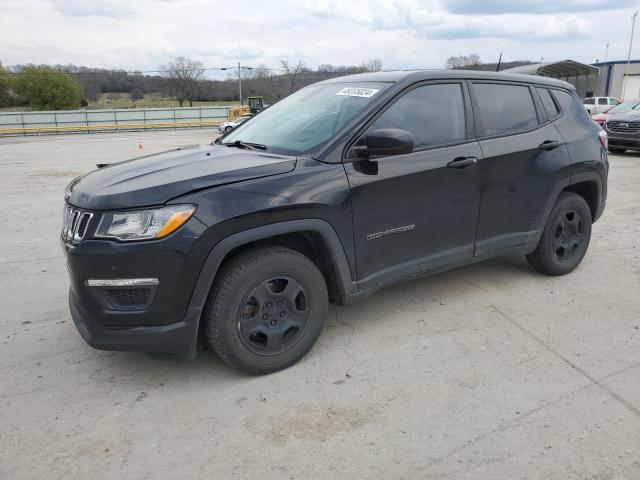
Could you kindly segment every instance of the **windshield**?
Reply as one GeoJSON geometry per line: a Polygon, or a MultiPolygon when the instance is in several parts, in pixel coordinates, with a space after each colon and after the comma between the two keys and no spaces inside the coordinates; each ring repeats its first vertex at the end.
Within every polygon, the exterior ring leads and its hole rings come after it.
{"type": "Polygon", "coordinates": [[[640,106],[640,102],[636,101],[626,101],[619,104],[608,110],[607,111],[606,113],[620,113],[628,111],[635,109],[640,106]]]}
{"type": "Polygon", "coordinates": [[[249,144],[258,144],[266,146],[269,152],[291,155],[299,155],[316,151],[329,140],[389,84],[363,81],[362,83],[352,83],[313,85],[300,90],[263,111],[249,122],[237,128],[223,138],[221,144],[226,145],[239,141],[249,144]]]}

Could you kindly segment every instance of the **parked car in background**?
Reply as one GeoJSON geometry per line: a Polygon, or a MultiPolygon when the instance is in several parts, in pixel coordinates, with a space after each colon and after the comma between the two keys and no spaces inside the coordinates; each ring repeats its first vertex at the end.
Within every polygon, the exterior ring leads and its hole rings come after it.
{"type": "Polygon", "coordinates": [[[228,121],[223,123],[218,126],[218,131],[221,133],[227,133],[229,132],[250,118],[251,118],[251,115],[245,115],[247,116],[242,116],[232,121],[228,121]]]}
{"type": "Polygon", "coordinates": [[[612,153],[622,154],[627,150],[640,150],[640,108],[630,110],[626,112],[611,115],[609,119],[603,127],[608,135],[609,145],[608,149],[612,153]]]}
{"type": "Polygon", "coordinates": [[[613,114],[623,113],[629,111],[633,109],[640,108],[640,100],[636,99],[637,100],[632,100],[624,101],[617,105],[612,107],[606,111],[602,113],[596,114],[591,116],[592,119],[602,126],[613,114]]]}
{"type": "Polygon", "coordinates": [[[590,115],[601,113],[606,111],[612,107],[620,104],[622,102],[618,99],[613,97],[588,97],[583,100],[583,105],[590,115]]]}

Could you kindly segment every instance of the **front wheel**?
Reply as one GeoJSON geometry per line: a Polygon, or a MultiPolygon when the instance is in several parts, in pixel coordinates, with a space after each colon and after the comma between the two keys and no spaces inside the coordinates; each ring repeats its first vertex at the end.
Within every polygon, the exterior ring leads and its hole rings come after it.
{"type": "Polygon", "coordinates": [[[258,375],[271,373],[288,367],[300,360],[314,345],[322,330],[328,307],[328,294],[324,277],[312,261],[296,251],[281,247],[267,247],[248,251],[229,261],[220,273],[210,294],[204,314],[208,342],[217,355],[230,366],[248,373],[258,375]]]}
{"type": "Polygon", "coordinates": [[[225,129],[226,134],[227,133],[231,131],[232,129],[232,127],[231,126],[227,126],[225,129]]]}
{"type": "Polygon", "coordinates": [[[564,275],[574,270],[581,262],[587,250],[591,235],[592,220],[590,208],[583,197],[574,193],[562,192],[553,208],[538,244],[536,250],[527,256],[527,260],[536,270],[549,275],[564,275]]]}

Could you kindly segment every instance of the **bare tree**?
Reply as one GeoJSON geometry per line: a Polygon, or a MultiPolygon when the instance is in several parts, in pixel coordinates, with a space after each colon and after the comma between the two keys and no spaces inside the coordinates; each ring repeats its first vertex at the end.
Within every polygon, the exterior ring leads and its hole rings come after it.
{"type": "Polygon", "coordinates": [[[363,62],[362,65],[363,72],[377,72],[382,70],[382,61],[379,59],[371,59],[366,62],[363,62]]]}
{"type": "Polygon", "coordinates": [[[294,65],[290,65],[288,61],[284,60],[281,60],[281,65],[284,75],[287,79],[289,94],[295,92],[296,81],[300,75],[308,70],[306,66],[304,61],[300,60],[294,65]]]}
{"type": "Polygon", "coordinates": [[[466,67],[479,65],[483,63],[482,62],[478,54],[472,54],[468,55],[453,56],[448,58],[444,64],[444,68],[449,69],[461,69],[466,67]]]}
{"type": "Polygon", "coordinates": [[[193,107],[193,101],[199,93],[201,88],[201,83],[204,77],[204,67],[201,61],[189,59],[181,56],[174,59],[160,68],[169,81],[169,87],[172,93],[176,98],[182,108],[185,100],[189,101],[189,105],[193,107]]]}

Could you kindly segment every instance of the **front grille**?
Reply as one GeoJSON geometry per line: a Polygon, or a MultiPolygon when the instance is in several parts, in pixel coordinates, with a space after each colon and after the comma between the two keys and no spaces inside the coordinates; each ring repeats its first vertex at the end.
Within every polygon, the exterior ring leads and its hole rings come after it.
{"type": "Polygon", "coordinates": [[[122,307],[143,306],[150,302],[151,288],[119,288],[117,289],[107,289],[110,301],[115,307],[122,307]]]}
{"type": "Polygon", "coordinates": [[[619,133],[640,133],[640,122],[633,122],[613,121],[609,121],[606,125],[607,129],[612,132],[619,133]]]}
{"type": "Polygon", "coordinates": [[[74,208],[68,205],[65,205],[63,213],[63,218],[62,235],[65,240],[77,243],[81,241],[85,236],[91,219],[94,214],[74,208]]]}

